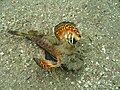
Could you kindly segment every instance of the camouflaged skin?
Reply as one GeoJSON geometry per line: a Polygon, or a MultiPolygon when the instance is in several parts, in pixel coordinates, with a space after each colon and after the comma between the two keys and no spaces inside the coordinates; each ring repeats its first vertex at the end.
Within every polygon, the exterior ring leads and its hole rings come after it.
{"type": "Polygon", "coordinates": [[[53,37],[50,36],[44,36],[43,38],[47,39],[48,40],[52,43],[53,43],[55,47],[59,54],[60,61],[62,68],[63,68],[69,71],[70,70],[71,71],[75,71],[80,70],[83,65],[83,63],[84,63],[82,58],[80,54],[80,51],[76,48],[80,45],[78,45],[79,43],[74,44],[74,46],[72,46],[67,42],[59,42],[54,35],[53,37]]]}

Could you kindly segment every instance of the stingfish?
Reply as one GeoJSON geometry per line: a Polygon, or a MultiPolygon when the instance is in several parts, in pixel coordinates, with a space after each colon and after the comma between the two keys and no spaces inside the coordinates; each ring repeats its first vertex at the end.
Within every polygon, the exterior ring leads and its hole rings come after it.
{"type": "Polygon", "coordinates": [[[80,40],[81,36],[81,34],[76,27],[76,25],[74,23],[70,22],[62,22],[58,24],[57,24],[54,29],[55,38],[54,39],[51,35],[52,39],[51,39],[49,35],[46,35],[49,37],[42,37],[46,34],[42,35],[44,34],[39,35],[38,36],[37,31],[28,31],[28,33],[25,33],[17,31],[8,31],[8,33],[19,36],[22,36],[34,42],[44,50],[49,53],[47,54],[51,56],[49,57],[53,57],[49,59],[46,57],[45,59],[41,58],[34,58],[34,61],[39,65],[37,66],[42,66],[44,68],[51,68],[62,67],[66,67],[70,70],[74,69],[78,70],[82,66],[81,59],[79,56],[78,52],[77,51],[74,47],[75,43],[80,40]],[[57,38],[58,44],[56,41],[57,38]],[[53,42],[55,39],[55,43],[53,42]]]}

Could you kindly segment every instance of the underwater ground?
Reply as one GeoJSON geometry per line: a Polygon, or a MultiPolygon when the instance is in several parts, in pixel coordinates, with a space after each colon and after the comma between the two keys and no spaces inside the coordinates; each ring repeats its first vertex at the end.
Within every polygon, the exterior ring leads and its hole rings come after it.
{"type": "Polygon", "coordinates": [[[120,0],[0,0],[0,89],[3,90],[120,90],[120,0]],[[15,30],[23,32],[26,32],[30,30],[36,30],[41,33],[48,32],[53,32],[55,25],[63,21],[69,21],[75,23],[78,29],[83,33],[80,42],[81,42],[78,48],[82,53],[82,58],[84,62],[83,66],[80,71],[74,72],[59,69],[55,69],[47,70],[40,67],[34,62],[33,57],[34,55],[43,56],[44,52],[35,44],[29,41],[24,38],[11,35],[7,33],[10,30],[15,30]]]}

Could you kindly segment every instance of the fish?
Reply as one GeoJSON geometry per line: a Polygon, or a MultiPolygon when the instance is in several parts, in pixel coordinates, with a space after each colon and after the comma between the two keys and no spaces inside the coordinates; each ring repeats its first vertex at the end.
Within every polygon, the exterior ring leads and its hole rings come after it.
{"type": "Polygon", "coordinates": [[[78,51],[73,45],[76,45],[76,41],[77,42],[80,40],[81,36],[82,35],[80,31],[77,30],[79,29],[77,29],[75,24],[71,22],[62,22],[58,24],[57,24],[54,29],[55,38],[51,37],[54,35],[51,35],[41,34],[39,36],[37,31],[30,30],[32,31],[28,31],[28,33],[25,33],[17,31],[9,31],[7,32],[13,35],[21,36],[33,42],[34,42],[41,48],[45,51],[45,58],[37,58],[35,57],[33,58],[37,65],[46,69],[55,68],[61,67],[66,69],[67,68],[69,70],[74,70],[74,71],[79,69],[81,68],[83,64],[83,60],[82,60],[80,55],[78,51]],[[58,41],[60,41],[57,44],[53,42],[53,40],[58,41]],[[46,56],[48,56],[51,58],[46,58],[46,56]]]}

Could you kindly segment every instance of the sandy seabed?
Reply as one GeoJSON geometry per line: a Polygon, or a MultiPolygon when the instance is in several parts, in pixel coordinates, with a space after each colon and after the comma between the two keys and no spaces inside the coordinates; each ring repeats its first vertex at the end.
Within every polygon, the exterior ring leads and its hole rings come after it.
{"type": "Polygon", "coordinates": [[[120,4],[119,0],[0,0],[0,71],[0,89],[3,90],[119,90],[120,88],[120,24],[120,4]],[[30,30],[36,30],[41,33],[48,32],[53,32],[55,25],[63,21],[68,21],[72,22],[76,24],[78,29],[83,33],[81,41],[80,40],[81,44],[79,48],[83,52],[84,60],[84,65],[83,69],[75,73],[57,69],[53,70],[46,70],[38,67],[32,58],[35,53],[39,54],[39,56],[43,56],[42,54],[42,50],[33,43],[21,37],[12,36],[6,32],[9,30],[15,30],[19,31],[26,32],[30,30]]]}

